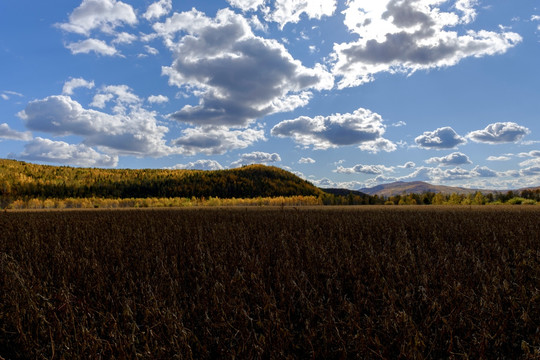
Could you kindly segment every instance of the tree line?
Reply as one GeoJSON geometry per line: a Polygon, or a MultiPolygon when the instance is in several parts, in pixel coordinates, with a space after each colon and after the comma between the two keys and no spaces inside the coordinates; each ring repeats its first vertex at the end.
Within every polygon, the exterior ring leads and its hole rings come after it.
{"type": "Polygon", "coordinates": [[[80,168],[40,165],[17,161],[0,159],[0,208],[30,208],[147,207],[209,205],[411,205],[474,205],[497,204],[535,204],[540,201],[540,189],[491,193],[459,194],[446,194],[430,192],[419,194],[412,193],[386,197],[339,189],[321,189],[291,173],[280,168],[261,165],[251,165],[233,169],[212,171],[192,170],[80,168]]]}

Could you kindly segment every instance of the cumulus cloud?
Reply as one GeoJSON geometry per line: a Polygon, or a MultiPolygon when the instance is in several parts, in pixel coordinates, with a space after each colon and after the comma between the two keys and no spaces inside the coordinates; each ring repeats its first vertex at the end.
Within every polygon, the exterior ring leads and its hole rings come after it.
{"type": "Polygon", "coordinates": [[[489,167],[481,166],[476,166],[471,172],[471,176],[486,178],[491,177],[495,177],[499,176],[497,172],[488,168],[489,167]]]}
{"type": "Polygon", "coordinates": [[[323,179],[314,180],[310,180],[311,184],[312,183],[316,186],[322,188],[335,188],[340,186],[335,182],[327,178],[321,178],[323,179]]]}
{"type": "Polygon", "coordinates": [[[458,0],[455,4],[455,8],[462,14],[460,19],[462,23],[468,23],[474,21],[477,15],[477,12],[475,7],[477,6],[479,1],[477,0],[458,0]]]}
{"type": "Polygon", "coordinates": [[[80,34],[88,36],[92,30],[98,29],[103,32],[109,34],[114,33],[116,27],[125,25],[133,25],[137,23],[137,18],[134,10],[132,6],[120,1],[112,0],[83,0],[80,6],[75,9],[69,16],[69,22],[65,23],[57,24],[58,27],[66,31],[80,34]]]}
{"type": "Polygon", "coordinates": [[[165,103],[169,101],[169,99],[167,96],[161,95],[152,95],[148,97],[148,102],[154,104],[158,104],[165,103]]]}
{"type": "Polygon", "coordinates": [[[524,152],[517,155],[520,157],[540,157],[540,150],[535,150],[525,153],[524,152]]]}
{"type": "Polygon", "coordinates": [[[312,164],[316,162],[314,159],[308,157],[306,158],[307,157],[303,157],[297,162],[300,164],[312,164]]]}
{"type": "Polygon", "coordinates": [[[92,102],[90,105],[101,109],[105,108],[110,101],[115,101],[115,106],[112,110],[116,113],[125,113],[127,106],[135,106],[141,104],[142,100],[135,94],[133,92],[131,88],[126,85],[109,85],[101,88],[98,93],[94,97],[92,102]]]}
{"type": "Polygon", "coordinates": [[[232,6],[240,9],[244,11],[253,11],[264,4],[266,0],[227,0],[228,3],[232,6]]]}
{"type": "Polygon", "coordinates": [[[529,159],[519,163],[520,167],[533,167],[540,166],[540,152],[539,150],[535,150],[527,153],[521,153],[517,155],[520,157],[530,157],[533,159],[529,159]]]}
{"type": "Polygon", "coordinates": [[[519,173],[520,173],[521,176],[536,176],[540,175],[540,165],[536,165],[538,166],[533,166],[523,169],[521,169],[519,173]]]}
{"type": "Polygon", "coordinates": [[[262,163],[264,164],[277,162],[281,161],[280,155],[276,153],[269,153],[256,151],[251,153],[245,153],[241,155],[239,160],[231,163],[231,167],[237,167],[243,165],[262,163]]]}
{"type": "Polygon", "coordinates": [[[194,162],[190,162],[186,164],[179,164],[166,168],[168,169],[175,170],[181,169],[204,170],[220,170],[224,169],[222,165],[218,162],[214,160],[201,159],[194,162]]]}
{"type": "Polygon", "coordinates": [[[311,19],[320,19],[324,16],[331,16],[336,10],[337,0],[275,0],[273,11],[267,11],[268,13],[266,17],[267,20],[276,22],[280,25],[281,29],[288,23],[298,23],[302,15],[304,14],[311,19]]]}
{"type": "Polygon", "coordinates": [[[305,67],[290,55],[284,46],[275,40],[265,39],[254,35],[246,19],[228,9],[219,10],[214,20],[195,10],[175,14],[164,22],[153,25],[155,31],[161,35],[176,57],[171,67],[163,67],[162,73],[169,77],[169,84],[199,96],[199,103],[195,105],[187,105],[175,113],[170,115],[172,119],[197,125],[213,125],[246,126],[255,120],[274,113],[293,110],[307,104],[311,98],[311,91],[329,89],[333,87],[333,77],[320,63],[311,68],[305,67]],[[188,33],[176,40],[175,35],[179,32],[188,33]]]}
{"type": "Polygon", "coordinates": [[[447,181],[470,179],[472,176],[471,171],[458,167],[450,169],[446,169],[425,167],[419,167],[412,173],[399,179],[405,181],[431,181],[439,183],[447,181]]]}
{"type": "Polygon", "coordinates": [[[381,151],[389,152],[393,152],[397,149],[397,145],[391,141],[387,139],[383,138],[378,139],[373,141],[367,141],[360,144],[358,148],[362,150],[362,151],[366,151],[375,154],[381,151]]]}
{"type": "Polygon", "coordinates": [[[114,44],[130,44],[134,42],[138,39],[137,36],[134,35],[126,32],[121,32],[116,35],[114,40],[111,42],[114,44]]]}
{"type": "Polygon", "coordinates": [[[122,56],[115,47],[109,45],[105,42],[101,40],[91,38],[77,42],[68,44],[65,46],[70,50],[73,55],[80,54],[87,54],[93,52],[99,55],[108,56],[122,56]]]}
{"type": "Polygon", "coordinates": [[[173,145],[178,146],[177,152],[186,155],[193,155],[201,153],[208,155],[224,154],[228,151],[232,150],[245,148],[261,140],[266,140],[263,130],[253,129],[250,128],[241,130],[236,130],[225,127],[196,127],[183,130],[181,137],[173,141],[173,145]]]}
{"type": "Polygon", "coordinates": [[[65,95],[73,95],[74,90],[78,88],[85,88],[90,89],[94,88],[95,85],[93,81],[88,81],[82,78],[72,78],[69,80],[64,84],[62,93],[65,95]]]}
{"type": "Polygon", "coordinates": [[[344,174],[354,174],[359,173],[373,175],[382,175],[390,172],[394,172],[394,167],[387,167],[383,165],[368,165],[358,164],[350,168],[346,168],[340,165],[334,172],[344,174]]]}
{"type": "Polygon", "coordinates": [[[80,104],[69,97],[70,96],[51,96],[41,100],[32,101],[18,115],[30,130],[45,132],[60,136],[77,135],[84,137],[84,144],[88,146],[98,146],[111,153],[142,156],[164,156],[174,151],[165,144],[164,136],[169,128],[157,125],[156,114],[145,110],[139,107],[134,107],[126,114],[121,113],[113,115],[90,109],[86,109],[80,104]]]}
{"type": "Polygon", "coordinates": [[[10,154],[10,157],[22,160],[34,161],[38,161],[76,166],[93,167],[115,167],[118,163],[118,156],[112,156],[99,153],[95,150],[83,144],[75,145],[60,141],[54,141],[38,137],[25,145],[24,150],[21,154],[10,154]]]}
{"type": "Polygon", "coordinates": [[[490,161],[507,161],[511,160],[511,157],[503,155],[504,156],[490,156],[485,160],[490,161]]]}
{"type": "Polygon", "coordinates": [[[420,167],[410,174],[399,178],[396,180],[403,181],[423,181],[439,183],[443,183],[448,181],[467,180],[478,178],[489,178],[500,177],[499,173],[484,166],[477,166],[471,170],[469,170],[458,167],[448,169],[444,169],[440,167],[432,168],[434,167],[420,167]]]}
{"type": "Polygon", "coordinates": [[[425,132],[421,135],[415,138],[415,142],[419,147],[427,149],[450,149],[455,148],[459,145],[466,143],[466,139],[460,136],[450,127],[443,127],[437,129],[433,131],[429,131],[425,132]]]}
{"type": "Polygon", "coordinates": [[[399,122],[392,123],[391,126],[394,127],[399,127],[406,126],[406,122],[402,121],[397,121],[399,122]]]}
{"type": "Polygon", "coordinates": [[[540,166],[540,151],[532,151],[528,153],[523,153],[518,156],[523,157],[524,154],[527,157],[532,157],[532,159],[529,159],[519,163],[520,167],[535,166],[540,166]]]}
{"type": "Polygon", "coordinates": [[[357,34],[360,39],[347,43],[335,44],[333,56],[335,61],[333,69],[334,74],[341,77],[338,86],[342,88],[360,85],[373,80],[375,74],[382,72],[411,74],[416,71],[457,65],[463,58],[487,56],[504,53],[522,41],[521,35],[511,32],[495,32],[484,30],[466,30],[460,34],[461,29],[476,17],[476,1],[468,0],[459,0],[454,2],[454,11],[444,11],[441,5],[447,1],[419,0],[385,0],[375,1],[349,0],[345,12],[345,24],[351,32],[357,34]]]}
{"type": "Polygon", "coordinates": [[[147,9],[147,10],[143,15],[144,18],[149,21],[160,18],[170,13],[172,9],[172,0],[162,0],[152,3],[147,9]]]}
{"type": "Polygon", "coordinates": [[[437,164],[443,166],[450,166],[461,165],[472,164],[468,156],[460,152],[455,152],[443,157],[433,157],[425,161],[426,163],[431,164],[437,164]]]}
{"type": "Polygon", "coordinates": [[[144,48],[147,53],[151,55],[155,55],[159,54],[159,51],[156,49],[150,46],[146,45],[145,44],[144,48]]]}
{"type": "Polygon", "coordinates": [[[10,128],[8,124],[6,123],[2,123],[4,124],[0,124],[0,139],[18,140],[22,140],[23,141],[32,139],[32,134],[29,132],[20,132],[10,128]]]}
{"type": "Polygon", "coordinates": [[[374,149],[380,146],[388,148],[388,145],[382,137],[385,131],[382,117],[378,114],[374,113],[369,110],[360,108],[352,113],[340,114],[335,114],[327,117],[319,116],[312,118],[304,116],[291,120],[282,121],[272,128],[271,132],[273,136],[284,137],[291,137],[298,143],[305,146],[312,146],[316,149],[326,149],[340,146],[362,144],[367,144],[366,150],[374,149]],[[384,140],[379,144],[376,142],[380,140],[384,140]]]}
{"type": "Polygon", "coordinates": [[[226,0],[230,5],[240,9],[245,12],[251,11],[255,11],[260,7],[265,15],[265,20],[269,22],[277,22],[282,30],[287,23],[298,23],[303,15],[310,19],[320,19],[325,16],[330,16],[334,14],[337,4],[337,0],[275,0],[271,1],[259,0],[226,0]]]}
{"type": "Polygon", "coordinates": [[[485,129],[471,132],[466,136],[473,141],[477,142],[493,144],[516,142],[520,140],[525,136],[530,133],[530,130],[513,122],[499,122],[488,125],[485,129]]]}
{"type": "Polygon", "coordinates": [[[416,167],[416,164],[414,162],[410,161],[402,165],[396,166],[399,168],[406,169],[410,169],[416,167]]]}

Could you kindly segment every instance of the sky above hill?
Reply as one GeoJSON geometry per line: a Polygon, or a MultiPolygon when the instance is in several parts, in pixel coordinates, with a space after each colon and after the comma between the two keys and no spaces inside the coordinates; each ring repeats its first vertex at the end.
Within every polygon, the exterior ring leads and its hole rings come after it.
{"type": "Polygon", "coordinates": [[[120,1],[114,0],[41,1],[20,0],[0,2],[0,157],[46,164],[92,167],[137,168],[220,169],[260,162],[290,170],[319,186],[356,189],[394,181],[427,181],[435,184],[500,189],[540,186],[540,4],[535,0],[337,0],[225,0],[221,1],[153,0],[120,1]]]}

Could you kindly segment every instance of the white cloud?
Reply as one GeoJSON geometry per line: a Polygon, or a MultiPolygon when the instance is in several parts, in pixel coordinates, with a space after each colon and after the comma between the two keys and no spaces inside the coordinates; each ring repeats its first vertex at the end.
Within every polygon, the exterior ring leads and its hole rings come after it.
{"type": "Polygon", "coordinates": [[[137,23],[137,18],[135,12],[131,6],[120,1],[112,0],[83,0],[80,6],[78,7],[70,14],[68,23],[56,24],[63,30],[89,36],[92,30],[98,29],[103,32],[109,34],[114,33],[116,27],[126,24],[133,25],[137,23]]]}
{"type": "Polygon", "coordinates": [[[433,131],[429,131],[425,132],[421,135],[415,138],[415,142],[419,147],[427,149],[450,149],[455,148],[459,145],[466,143],[466,139],[460,136],[450,127],[442,127],[444,128],[439,128],[433,131]]]}
{"type": "Polygon", "coordinates": [[[530,153],[520,154],[520,157],[524,157],[521,155],[525,155],[528,157],[532,157],[532,159],[526,160],[518,164],[522,167],[539,166],[540,166],[540,151],[531,151],[530,153]]]}
{"type": "Polygon", "coordinates": [[[337,0],[275,0],[271,1],[259,0],[227,0],[231,6],[241,9],[243,12],[254,11],[260,8],[265,15],[265,20],[269,22],[277,22],[282,30],[287,23],[298,23],[303,15],[311,19],[320,19],[325,16],[330,16],[334,14],[337,4],[337,0]]]}
{"type": "Polygon", "coordinates": [[[437,164],[443,166],[450,166],[461,165],[472,164],[468,156],[460,152],[455,152],[443,157],[433,157],[424,161],[427,163],[430,164],[437,164]]]}
{"type": "Polygon", "coordinates": [[[485,160],[490,161],[507,161],[511,160],[511,157],[507,156],[490,156],[485,160]]]}
{"type": "Polygon", "coordinates": [[[72,95],[75,89],[80,88],[85,88],[90,89],[94,88],[95,84],[93,81],[88,81],[82,78],[72,78],[66,82],[64,84],[62,93],[66,95],[72,95]]]}
{"type": "Polygon", "coordinates": [[[344,174],[354,174],[359,173],[371,175],[382,175],[388,173],[394,172],[394,167],[387,167],[383,165],[368,165],[358,164],[350,168],[347,168],[340,166],[333,172],[344,174]]]}
{"type": "Polygon", "coordinates": [[[237,167],[242,165],[246,165],[260,163],[264,164],[277,162],[281,161],[280,155],[276,153],[269,153],[257,151],[250,153],[245,153],[241,155],[239,160],[231,163],[231,167],[237,167]]]}
{"type": "Polygon", "coordinates": [[[109,94],[96,94],[93,99],[92,104],[91,102],[90,106],[102,109],[106,107],[106,104],[114,98],[113,94],[107,93],[109,94]]]}
{"type": "Polygon", "coordinates": [[[532,15],[531,17],[531,21],[540,21],[540,16],[538,15],[532,15]]]}
{"type": "Polygon", "coordinates": [[[227,0],[228,3],[232,6],[240,9],[244,11],[253,11],[264,4],[266,0],[227,0]]]}
{"type": "Polygon", "coordinates": [[[0,95],[1,98],[7,101],[8,100],[9,100],[11,96],[24,97],[24,95],[17,92],[11,91],[3,91],[0,95]]]}
{"type": "Polygon", "coordinates": [[[461,20],[462,23],[468,23],[474,21],[477,15],[476,9],[475,8],[478,4],[479,0],[457,0],[455,4],[455,8],[462,13],[461,20]]]}
{"type": "Polygon", "coordinates": [[[142,156],[162,156],[174,153],[174,149],[165,145],[164,135],[168,132],[168,128],[157,124],[156,114],[145,110],[137,106],[133,106],[128,113],[111,115],[103,112],[83,108],[81,104],[73,100],[68,96],[51,96],[44,99],[30,102],[25,109],[18,114],[30,130],[46,132],[59,136],[76,135],[83,137],[85,146],[97,146],[109,153],[142,156]]]}
{"type": "Polygon", "coordinates": [[[540,165],[535,165],[537,166],[533,166],[520,170],[520,175],[523,176],[536,176],[540,175],[540,165]]]}
{"type": "Polygon", "coordinates": [[[382,118],[379,114],[371,112],[370,110],[360,108],[352,113],[340,114],[335,114],[327,117],[319,116],[312,118],[305,116],[300,117],[293,120],[285,120],[274,126],[271,131],[272,135],[282,137],[291,137],[298,143],[305,146],[312,146],[316,149],[323,149],[334,148],[340,146],[360,144],[367,144],[364,150],[372,150],[378,147],[389,148],[393,148],[382,137],[385,131],[382,118]]]}
{"type": "Polygon", "coordinates": [[[87,54],[91,52],[94,52],[99,55],[108,56],[122,56],[115,47],[109,45],[105,42],[101,40],[91,38],[77,42],[68,44],[66,46],[71,52],[73,55],[80,54],[87,54]]]}
{"type": "Polygon", "coordinates": [[[310,180],[310,182],[314,184],[316,186],[322,188],[336,188],[340,186],[335,182],[327,178],[321,178],[323,179],[314,180],[310,180]]]}
{"type": "Polygon", "coordinates": [[[493,177],[498,177],[499,175],[496,171],[492,170],[487,167],[483,166],[477,166],[471,171],[471,175],[474,177],[480,177],[484,178],[493,177]]]}
{"type": "Polygon", "coordinates": [[[273,21],[278,23],[282,29],[288,23],[298,23],[302,15],[304,14],[311,19],[320,19],[324,16],[330,16],[335,12],[337,3],[336,0],[275,0],[273,10],[268,12],[266,19],[269,21],[273,21]]]}
{"type": "Polygon", "coordinates": [[[526,135],[530,133],[529,129],[512,122],[499,122],[488,125],[485,129],[471,132],[466,136],[473,141],[478,142],[493,144],[516,142],[522,139],[526,135]]]}
{"type": "Polygon", "coordinates": [[[142,101],[138,96],[134,94],[131,88],[126,85],[108,85],[110,86],[105,86],[100,89],[98,94],[94,95],[93,101],[90,105],[101,109],[105,108],[108,102],[115,101],[116,106],[112,109],[116,113],[123,113],[126,111],[126,107],[129,106],[139,105],[142,101]]]}
{"type": "Polygon", "coordinates": [[[399,168],[406,169],[410,169],[416,167],[416,164],[414,162],[410,161],[402,165],[396,166],[399,168]]]}
{"type": "Polygon", "coordinates": [[[540,150],[534,150],[527,153],[521,153],[517,155],[520,157],[540,157],[540,150]]]}
{"type": "Polygon", "coordinates": [[[138,39],[136,35],[130,34],[126,32],[120,32],[122,33],[118,33],[115,38],[112,42],[114,44],[130,44],[134,42],[138,39]]]}
{"type": "Polygon", "coordinates": [[[297,162],[300,164],[312,164],[316,162],[314,159],[308,157],[306,158],[307,157],[303,157],[297,162]]]}
{"type": "Polygon", "coordinates": [[[405,123],[407,122],[402,121],[398,121],[398,122],[391,124],[391,126],[396,127],[400,127],[408,125],[405,123]]]}
{"type": "Polygon", "coordinates": [[[156,49],[150,46],[146,45],[145,44],[144,48],[147,53],[151,55],[155,55],[159,54],[159,51],[156,49]]]}
{"type": "Polygon", "coordinates": [[[460,167],[445,169],[438,167],[434,168],[430,167],[420,167],[410,174],[399,178],[396,180],[403,181],[424,181],[438,183],[444,183],[450,181],[468,180],[482,178],[492,178],[506,176],[507,174],[497,172],[483,166],[477,166],[471,170],[467,170],[460,167]]]}
{"type": "Polygon", "coordinates": [[[252,28],[259,31],[267,32],[268,30],[268,26],[265,22],[264,25],[260,20],[257,15],[253,15],[249,20],[249,22],[252,28]]]}
{"type": "Polygon", "coordinates": [[[148,97],[148,102],[154,104],[158,104],[165,103],[169,101],[169,99],[167,96],[161,95],[152,95],[148,97]]]}
{"type": "Polygon", "coordinates": [[[29,132],[21,132],[11,129],[7,123],[2,123],[4,124],[0,124],[0,139],[19,140],[23,140],[23,141],[32,139],[32,134],[29,132]]]}
{"type": "Polygon", "coordinates": [[[10,157],[16,158],[21,160],[38,161],[76,166],[93,167],[115,167],[118,163],[118,156],[112,156],[99,153],[95,150],[83,144],[75,145],[60,141],[54,141],[38,137],[25,145],[24,151],[20,154],[10,154],[10,157]]]}
{"type": "Polygon", "coordinates": [[[190,162],[186,164],[179,164],[166,168],[173,170],[182,169],[205,170],[222,170],[223,166],[218,162],[214,160],[208,160],[202,159],[194,162],[190,162]]]}
{"type": "Polygon", "coordinates": [[[154,29],[164,38],[166,43],[175,54],[175,59],[172,66],[163,68],[163,74],[169,76],[169,84],[179,87],[194,94],[200,98],[198,105],[188,105],[171,115],[172,119],[197,125],[215,125],[246,126],[255,120],[274,113],[293,110],[308,103],[311,98],[311,91],[329,89],[333,87],[333,77],[320,63],[311,68],[307,68],[291,56],[282,44],[275,40],[258,37],[253,34],[247,20],[228,9],[219,10],[214,20],[195,10],[174,15],[163,23],[155,24],[154,29]],[[174,40],[174,34],[181,31],[188,33],[177,41],[174,40]]]}
{"type": "Polygon", "coordinates": [[[242,149],[252,145],[256,142],[261,140],[265,140],[264,131],[250,128],[242,130],[232,130],[226,127],[197,127],[193,128],[188,128],[182,131],[182,136],[172,142],[179,147],[178,152],[185,155],[194,155],[202,153],[208,155],[224,154],[228,151],[238,149],[242,149]]]}
{"type": "Polygon", "coordinates": [[[170,13],[172,9],[172,0],[160,0],[160,1],[152,3],[147,10],[143,15],[144,18],[149,21],[157,19],[170,13]]]}
{"type": "Polygon", "coordinates": [[[333,74],[341,77],[338,86],[342,88],[361,85],[374,79],[375,74],[382,72],[411,74],[416,71],[457,65],[463,58],[487,56],[504,53],[522,41],[521,35],[511,32],[494,32],[483,30],[465,30],[464,34],[459,33],[460,27],[473,20],[476,15],[476,1],[460,0],[455,2],[455,12],[444,11],[441,5],[447,1],[435,0],[381,0],[377,1],[349,0],[345,12],[345,24],[351,32],[357,34],[360,39],[348,43],[334,44],[334,61],[333,74]]]}
{"type": "Polygon", "coordinates": [[[391,141],[387,139],[383,138],[378,138],[377,140],[371,141],[367,141],[360,144],[358,148],[364,151],[369,152],[375,154],[381,151],[389,152],[393,152],[397,149],[397,145],[391,141]]]}

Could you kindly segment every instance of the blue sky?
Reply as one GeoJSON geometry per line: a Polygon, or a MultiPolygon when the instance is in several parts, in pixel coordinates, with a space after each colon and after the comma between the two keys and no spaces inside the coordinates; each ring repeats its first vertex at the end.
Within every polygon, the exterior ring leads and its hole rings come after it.
{"type": "Polygon", "coordinates": [[[537,1],[481,0],[229,0],[217,1],[141,0],[135,1],[97,0],[43,2],[22,0],[0,2],[0,157],[54,165],[119,168],[173,168],[222,169],[260,162],[290,170],[322,187],[344,187],[355,189],[389,182],[419,180],[448,185],[500,189],[540,186],[540,7],[537,1]]]}

